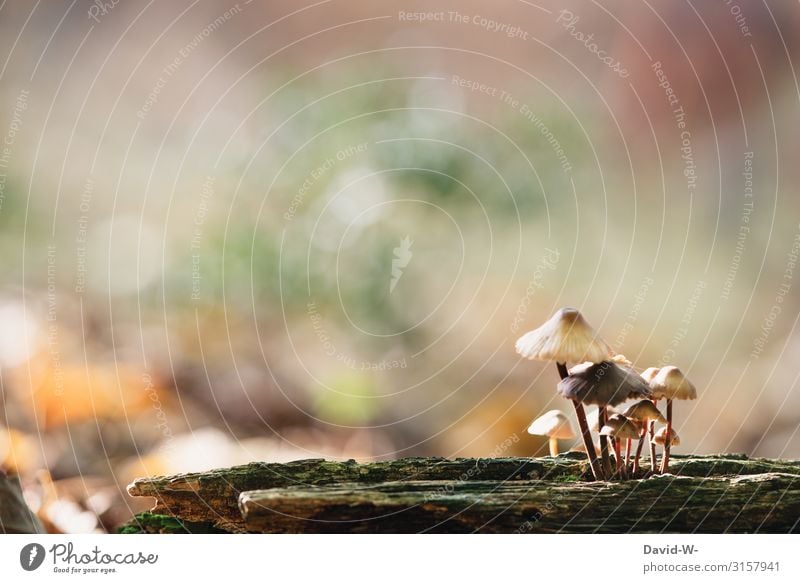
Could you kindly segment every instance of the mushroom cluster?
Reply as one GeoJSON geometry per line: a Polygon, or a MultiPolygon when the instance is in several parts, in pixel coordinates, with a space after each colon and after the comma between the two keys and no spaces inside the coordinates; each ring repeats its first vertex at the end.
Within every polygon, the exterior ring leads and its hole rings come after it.
{"type": "MultiPolygon", "coordinates": [[[[525,334],[516,343],[516,352],[528,359],[555,362],[561,379],[557,386],[557,393],[572,402],[593,476],[597,480],[636,477],[641,473],[640,462],[644,442],[649,433],[650,450],[650,474],[667,473],[671,446],[681,443],[673,427],[672,402],[676,399],[696,399],[696,388],[676,366],[649,368],[640,374],[623,355],[614,354],[609,345],[600,338],[576,308],[562,308],[540,327],[525,334]],[[585,410],[585,405],[595,405],[591,426],[585,410]],[[662,415],[657,406],[659,399],[666,400],[666,416],[662,415]],[[663,452],[660,467],[657,462],[656,446],[663,446],[663,452]],[[637,400],[620,412],[615,407],[632,399],[637,400]],[[592,436],[592,429],[599,434],[599,455],[592,436]],[[632,464],[631,459],[632,443],[639,440],[632,464]],[[655,429],[656,423],[664,425],[659,431],[655,429]],[[568,370],[567,363],[578,363],[568,370]],[[614,452],[613,464],[611,458],[611,447],[614,452]]],[[[554,456],[558,454],[557,440],[574,438],[572,427],[567,416],[562,411],[552,410],[537,418],[528,429],[529,433],[550,438],[550,453],[554,456]]]]}

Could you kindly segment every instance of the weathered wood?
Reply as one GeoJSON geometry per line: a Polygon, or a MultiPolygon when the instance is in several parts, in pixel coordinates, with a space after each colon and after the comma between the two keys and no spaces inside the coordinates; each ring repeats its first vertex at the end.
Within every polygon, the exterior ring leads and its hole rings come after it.
{"type": "Polygon", "coordinates": [[[317,459],[283,463],[257,463],[206,472],[136,480],[127,490],[133,496],[148,496],[156,499],[152,513],[177,516],[193,522],[205,522],[230,531],[240,531],[244,525],[238,506],[238,496],[243,491],[295,486],[317,486],[353,482],[367,484],[408,480],[501,480],[529,478],[555,479],[581,476],[589,469],[584,456],[580,454],[537,459],[527,458],[465,459],[448,460],[443,458],[406,458],[394,461],[359,464],[354,461],[336,462],[317,459]]]}
{"type": "MultiPolygon", "coordinates": [[[[585,455],[572,452],[555,457],[533,458],[483,458],[475,459],[409,458],[394,461],[359,464],[353,461],[335,462],[320,460],[306,460],[281,464],[258,463],[207,472],[136,480],[128,489],[132,496],[147,496],[155,498],[153,513],[174,516],[191,523],[202,523],[233,532],[241,532],[245,527],[237,502],[242,492],[295,487],[358,485],[351,488],[373,484],[378,485],[390,482],[450,481],[456,485],[478,481],[499,484],[510,481],[537,480],[561,484],[592,479],[585,455]]],[[[735,455],[683,457],[674,455],[670,470],[676,475],[700,477],[709,476],[733,476],[769,473],[800,474],[800,461],[753,459],[735,455]]]]}
{"type": "Polygon", "coordinates": [[[787,533],[798,531],[800,516],[800,477],[793,474],[770,473],[747,476],[707,478],[668,476],[622,482],[558,483],[542,481],[497,482],[491,481],[461,482],[443,481],[399,482],[365,486],[354,484],[316,488],[300,487],[246,492],[241,495],[240,504],[248,531],[278,533],[415,533],[420,532],[481,533],[627,533],[631,532],[732,533],[754,532],[787,533]]]}

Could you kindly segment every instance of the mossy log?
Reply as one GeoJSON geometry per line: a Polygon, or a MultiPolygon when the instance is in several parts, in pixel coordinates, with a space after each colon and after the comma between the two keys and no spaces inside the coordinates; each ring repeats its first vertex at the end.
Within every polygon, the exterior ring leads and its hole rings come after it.
{"type": "Polygon", "coordinates": [[[284,464],[259,463],[208,472],[136,480],[128,489],[133,496],[152,496],[157,502],[152,512],[232,532],[614,532],[787,532],[795,530],[800,511],[800,462],[749,458],[733,455],[677,457],[670,464],[671,476],[616,482],[589,483],[588,465],[584,455],[571,453],[555,457],[474,459],[410,458],[386,462],[365,463],[306,460],[284,464]]]}
{"type": "Polygon", "coordinates": [[[797,530],[800,517],[800,477],[790,474],[769,473],[750,476],[704,478],[665,476],[642,480],[601,483],[558,483],[530,480],[500,483],[487,481],[454,483],[449,481],[398,482],[367,486],[345,484],[336,487],[275,489],[242,493],[240,503],[247,530],[251,532],[304,533],[406,533],[429,532],[458,533],[592,533],[667,532],[733,533],[752,532],[788,533],[797,530]]]}

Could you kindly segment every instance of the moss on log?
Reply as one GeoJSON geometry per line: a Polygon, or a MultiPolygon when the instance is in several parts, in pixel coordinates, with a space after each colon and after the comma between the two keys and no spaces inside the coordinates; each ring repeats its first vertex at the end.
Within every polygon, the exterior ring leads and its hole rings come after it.
{"type": "Polygon", "coordinates": [[[179,519],[172,516],[168,516],[149,512],[144,512],[136,515],[128,522],[119,527],[118,534],[203,534],[226,533],[227,531],[218,529],[207,523],[196,523],[179,519]]]}
{"type": "Polygon", "coordinates": [[[737,455],[674,457],[669,470],[675,475],[624,482],[591,483],[585,455],[572,453],[549,458],[483,458],[475,459],[409,458],[386,462],[365,463],[307,460],[282,464],[257,463],[207,472],[136,480],[128,489],[132,496],[151,496],[157,501],[152,512],[232,532],[372,532],[474,532],[617,532],[750,531],[787,532],[798,519],[800,461],[753,459],[737,455]],[[772,509],[762,526],[757,514],[772,509]],[[698,518],[703,511],[713,518],[698,518]]]}

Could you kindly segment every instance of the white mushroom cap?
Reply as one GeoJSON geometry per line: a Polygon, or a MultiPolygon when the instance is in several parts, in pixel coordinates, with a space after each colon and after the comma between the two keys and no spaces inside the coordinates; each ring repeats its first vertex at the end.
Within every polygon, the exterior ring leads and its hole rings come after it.
{"type": "MultiPolygon", "coordinates": [[[[651,443],[662,446],[665,444],[667,427],[665,426],[658,429],[651,440],[651,443]]],[[[671,432],[671,445],[680,445],[680,439],[676,431],[673,429],[671,432]]]]}
{"type": "Polygon", "coordinates": [[[649,384],[658,373],[661,368],[654,367],[650,367],[641,372],[641,377],[649,384]]]}
{"type": "Polygon", "coordinates": [[[569,419],[564,413],[559,410],[551,410],[541,416],[533,421],[527,430],[529,434],[553,437],[559,439],[571,439],[575,438],[575,433],[569,419]]]}
{"type": "Polygon", "coordinates": [[[573,308],[562,308],[540,327],[527,333],[518,339],[516,343],[516,351],[525,358],[539,360],[562,362],[578,362],[589,361],[595,363],[611,358],[612,354],[610,347],[601,339],[597,335],[578,310],[573,308]]]}
{"type": "Polygon", "coordinates": [[[624,416],[641,421],[648,420],[654,420],[665,424],[667,421],[650,399],[643,399],[629,406],[623,413],[624,416]]]}
{"type": "Polygon", "coordinates": [[[664,398],[668,399],[689,400],[696,399],[697,395],[696,388],[684,375],[679,368],[672,366],[665,366],[658,370],[658,371],[649,383],[654,399],[664,398]]]}

